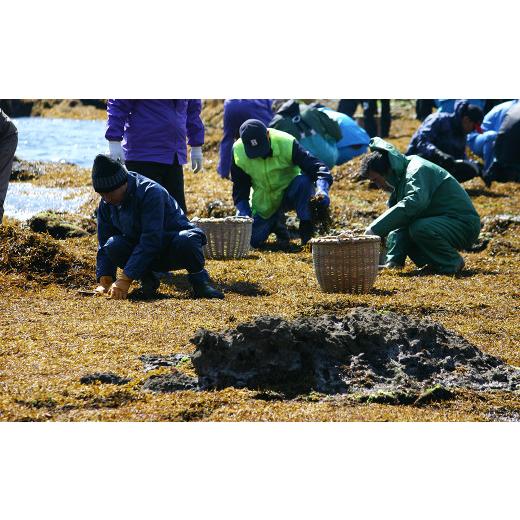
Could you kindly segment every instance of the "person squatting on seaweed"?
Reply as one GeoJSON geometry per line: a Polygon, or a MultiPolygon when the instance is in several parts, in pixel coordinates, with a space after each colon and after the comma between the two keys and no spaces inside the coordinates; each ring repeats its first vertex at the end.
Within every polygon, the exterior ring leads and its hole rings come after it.
{"type": "Polygon", "coordinates": [[[4,211],[4,204],[7,192],[9,182],[12,172],[12,165],[18,142],[18,135],[17,128],[8,116],[0,108],[0,225],[2,222],[4,211]]]}
{"type": "Polygon", "coordinates": [[[471,104],[466,100],[456,100],[454,112],[450,113],[442,112],[435,112],[427,117],[412,137],[405,155],[418,155],[440,166],[446,170],[461,183],[478,176],[482,176],[482,170],[477,162],[466,159],[466,136],[473,132],[482,132],[480,125],[483,119],[483,113],[481,108],[471,104]]]}
{"type": "Polygon", "coordinates": [[[176,201],[161,185],[135,172],[128,171],[120,162],[101,154],[95,158],[92,170],[92,182],[94,190],[102,196],[97,212],[98,247],[96,269],[96,277],[99,284],[95,291],[100,295],[104,294],[113,299],[126,299],[132,280],[140,280],[143,296],[152,297],[156,292],[160,283],[153,273],[173,270],[186,269],[196,298],[223,298],[224,294],[211,286],[208,273],[204,268],[205,262],[202,247],[207,243],[205,233],[188,220],[176,201]],[[116,279],[117,267],[123,269],[116,279]]]}
{"type": "Polygon", "coordinates": [[[259,120],[251,119],[244,122],[240,128],[240,139],[233,144],[233,158],[231,168],[231,178],[233,182],[233,200],[239,216],[253,216],[251,246],[258,249],[276,229],[280,222],[280,218],[286,211],[295,210],[300,221],[299,232],[302,245],[306,244],[312,237],[314,230],[309,200],[314,197],[324,206],[330,206],[329,189],[333,181],[330,171],[324,164],[301,147],[293,136],[273,128],[268,128],[259,120]],[[249,199],[252,188],[251,205],[249,199]]]}
{"type": "Polygon", "coordinates": [[[515,99],[494,106],[484,117],[482,125],[483,134],[474,133],[468,134],[467,141],[469,148],[484,160],[484,171],[483,178],[488,188],[494,181],[501,182],[520,181],[520,105],[519,100],[515,99]]]}
{"type": "Polygon", "coordinates": [[[203,166],[202,146],[204,142],[204,126],[200,116],[203,102],[199,99],[144,99],[140,100],[122,99],[109,99],[107,105],[107,128],[105,136],[109,143],[110,156],[126,164],[128,169],[150,178],[166,188],[168,192],[177,202],[183,211],[187,213],[184,190],[184,182],[183,165],[187,163],[187,141],[191,148],[191,169],[196,173],[202,170],[203,166]]]}
{"type": "Polygon", "coordinates": [[[416,155],[407,157],[402,154],[391,144],[379,138],[373,138],[369,146],[371,153],[365,156],[361,167],[360,176],[369,179],[382,189],[391,193],[388,203],[389,209],[370,224],[365,234],[387,237],[387,252],[385,268],[403,268],[407,256],[419,267],[425,267],[424,272],[431,271],[442,274],[453,274],[461,271],[464,266],[464,260],[458,251],[470,248],[477,240],[481,229],[480,218],[465,190],[454,177],[441,167],[416,155]]]}

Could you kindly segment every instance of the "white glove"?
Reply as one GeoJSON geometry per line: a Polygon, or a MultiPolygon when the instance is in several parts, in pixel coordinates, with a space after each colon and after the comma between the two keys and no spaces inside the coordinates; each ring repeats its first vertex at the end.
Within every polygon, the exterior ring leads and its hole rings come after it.
{"type": "Polygon", "coordinates": [[[191,167],[195,174],[203,169],[203,159],[202,148],[203,147],[200,146],[196,147],[192,147],[191,150],[191,167]]]}
{"type": "Polygon", "coordinates": [[[122,163],[124,164],[125,160],[124,149],[123,151],[122,145],[120,141],[109,141],[109,153],[110,157],[114,160],[118,160],[122,163]]]}

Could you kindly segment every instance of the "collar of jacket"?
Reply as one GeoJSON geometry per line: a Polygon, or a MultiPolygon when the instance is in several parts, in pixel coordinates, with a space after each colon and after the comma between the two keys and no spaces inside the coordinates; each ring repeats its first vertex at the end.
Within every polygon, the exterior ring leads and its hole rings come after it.
{"type": "Polygon", "coordinates": [[[120,207],[126,206],[129,202],[134,196],[136,191],[137,185],[136,173],[128,171],[127,189],[125,195],[120,207]]]}

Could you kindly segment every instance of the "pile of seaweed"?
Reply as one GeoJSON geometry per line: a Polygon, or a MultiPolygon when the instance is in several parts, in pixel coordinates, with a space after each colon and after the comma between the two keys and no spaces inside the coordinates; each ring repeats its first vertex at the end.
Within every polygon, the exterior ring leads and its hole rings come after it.
{"type": "Polygon", "coordinates": [[[277,317],[265,316],[221,333],[201,329],[191,341],[197,348],[192,358],[201,388],[243,387],[253,389],[269,389],[286,393],[303,393],[315,391],[327,394],[355,393],[367,396],[383,393],[401,396],[401,402],[414,401],[428,389],[441,387],[445,389],[462,388],[474,390],[496,390],[515,391],[520,389],[520,371],[497,358],[483,352],[460,336],[428,318],[418,319],[392,312],[382,312],[372,308],[355,308],[345,316],[303,317],[290,321],[277,317]]]}
{"type": "Polygon", "coordinates": [[[41,212],[35,215],[28,221],[28,225],[32,231],[39,233],[47,233],[56,239],[62,239],[79,237],[83,237],[96,232],[96,224],[94,219],[90,219],[76,215],[64,212],[48,211],[41,212]]]}
{"type": "Polygon", "coordinates": [[[94,267],[70,253],[66,248],[48,235],[42,235],[22,227],[10,225],[0,227],[0,270],[24,275],[29,280],[35,280],[42,284],[56,283],[72,287],[80,287],[93,282],[94,267]]]}

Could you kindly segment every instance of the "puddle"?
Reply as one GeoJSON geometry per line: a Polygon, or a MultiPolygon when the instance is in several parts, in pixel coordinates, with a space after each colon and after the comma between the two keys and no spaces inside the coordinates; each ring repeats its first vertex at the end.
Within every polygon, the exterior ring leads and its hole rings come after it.
{"type": "Polygon", "coordinates": [[[25,117],[23,118],[13,118],[14,123],[17,127],[19,140],[16,155],[19,158],[30,161],[68,162],[90,168],[96,155],[100,153],[107,153],[108,145],[104,136],[106,129],[106,122],[101,120],[81,120],[34,117],[25,117]]]}
{"type": "Polygon", "coordinates": [[[81,206],[87,202],[89,195],[89,190],[86,188],[52,188],[36,186],[29,182],[9,183],[9,185],[4,205],[4,214],[9,217],[23,221],[26,221],[38,213],[48,210],[73,213],[78,212],[81,206]]]}

